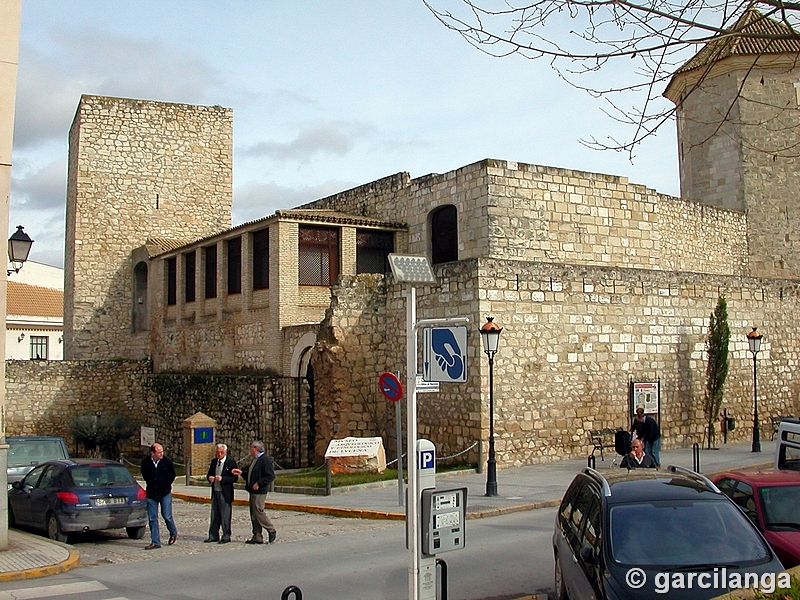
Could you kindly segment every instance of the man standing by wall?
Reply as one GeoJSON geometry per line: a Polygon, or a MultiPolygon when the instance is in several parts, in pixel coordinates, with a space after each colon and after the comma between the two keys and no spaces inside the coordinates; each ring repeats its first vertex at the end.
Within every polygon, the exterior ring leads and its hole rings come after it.
{"type": "Polygon", "coordinates": [[[264,444],[260,441],[253,441],[250,445],[250,453],[254,460],[245,474],[238,468],[232,471],[234,475],[242,475],[246,482],[246,490],[250,493],[249,502],[250,515],[252,526],[253,537],[245,542],[249,544],[263,544],[262,528],[268,531],[268,543],[273,543],[276,538],[276,530],[265,510],[266,495],[270,485],[275,479],[274,471],[271,459],[265,452],[264,444]]]}
{"type": "Polygon", "coordinates": [[[218,542],[222,544],[231,542],[231,529],[232,505],[234,498],[234,484],[239,477],[232,472],[238,470],[236,460],[227,456],[228,447],[224,444],[217,444],[215,449],[216,457],[211,461],[207,477],[212,486],[211,505],[211,518],[208,536],[204,543],[218,542]],[[219,536],[220,528],[222,529],[222,537],[219,536]]]}
{"type": "Polygon", "coordinates": [[[644,451],[653,458],[657,469],[660,469],[660,428],[657,422],[651,417],[644,414],[644,408],[640,406],[636,410],[636,415],[633,421],[631,431],[636,434],[636,438],[644,441],[644,451]]]}
{"type": "Polygon", "coordinates": [[[142,476],[146,484],[147,508],[151,538],[151,542],[144,550],[149,550],[161,548],[158,520],[158,510],[160,504],[162,516],[170,533],[168,544],[173,545],[177,540],[178,535],[172,513],[172,485],[176,477],[174,466],[171,460],[164,456],[164,450],[162,444],[154,443],[150,448],[150,456],[143,460],[141,466],[142,476]]]}

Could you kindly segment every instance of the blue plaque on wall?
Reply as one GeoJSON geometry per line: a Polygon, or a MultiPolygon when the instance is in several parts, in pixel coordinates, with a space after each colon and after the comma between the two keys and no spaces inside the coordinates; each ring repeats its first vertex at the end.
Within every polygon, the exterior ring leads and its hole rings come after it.
{"type": "Polygon", "coordinates": [[[202,428],[194,428],[194,443],[197,444],[212,443],[214,440],[214,427],[204,427],[202,428]]]}

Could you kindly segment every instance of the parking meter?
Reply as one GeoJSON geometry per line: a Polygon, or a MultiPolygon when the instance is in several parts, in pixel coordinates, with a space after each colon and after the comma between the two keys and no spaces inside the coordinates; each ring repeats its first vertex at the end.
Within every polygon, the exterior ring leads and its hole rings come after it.
{"type": "Polygon", "coordinates": [[[467,488],[455,488],[453,489],[427,489],[422,491],[422,549],[424,554],[434,555],[444,552],[462,549],[465,545],[465,529],[467,488]]]}

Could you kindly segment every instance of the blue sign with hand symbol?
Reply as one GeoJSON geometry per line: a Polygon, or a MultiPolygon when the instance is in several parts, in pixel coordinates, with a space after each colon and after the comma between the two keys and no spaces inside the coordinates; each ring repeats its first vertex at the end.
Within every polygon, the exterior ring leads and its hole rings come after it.
{"type": "Polygon", "coordinates": [[[467,327],[435,327],[424,329],[423,380],[450,383],[462,383],[467,381],[467,327]]]}

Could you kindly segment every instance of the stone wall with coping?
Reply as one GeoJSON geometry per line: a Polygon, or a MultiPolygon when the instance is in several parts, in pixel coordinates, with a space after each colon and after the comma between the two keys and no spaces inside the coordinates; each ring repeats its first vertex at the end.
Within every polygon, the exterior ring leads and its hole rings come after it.
{"type": "MultiPolygon", "coordinates": [[[[746,219],[744,213],[712,207],[660,194],[641,185],[632,184],[624,177],[492,159],[488,159],[442,174],[433,174],[415,179],[397,178],[378,195],[371,196],[370,214],[402,220],[409,225],[409,253],[430,253],[428,213],[441,205],[456,205],[458,217],[458,255],[460,260],[484,257],[545,262],[662,270],[682,270],[727,275],[744,275],[748,265],[746,219]]],[[[360,210],[365,200],[356,190],[319,200],[305,206],[346,211],[360,210]]]]}
{"type": "MultiPolygon", "coordinates": [[[[71,418],[84,414],[122,414],[143,425],[149,424],[146,417],[151,409],[145,381],[151,370],[149,361],[32,361],[10,360],[6,362],[6,435],[51,435],[63,437],[67,442],[71,453],[76,450],[70,434],[71,418]]],[[[139,439],[137,435],[125,446],[128,452],[139,453],[139,439]]]]}

